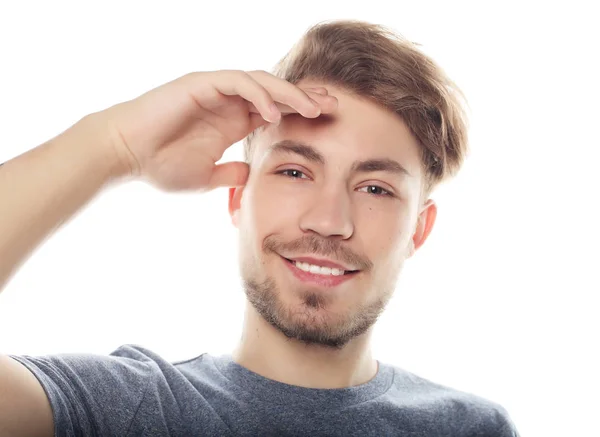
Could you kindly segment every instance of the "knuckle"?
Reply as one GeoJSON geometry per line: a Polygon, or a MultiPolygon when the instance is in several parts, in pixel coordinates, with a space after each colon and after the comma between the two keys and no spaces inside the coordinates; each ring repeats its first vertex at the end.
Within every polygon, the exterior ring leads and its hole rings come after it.
{"type": "Polygon", "coordinates": [[[180,80],[184,82],[191,82],[195,80],[198,77],[199,73],[197,72],[190,72],[186,74],[185,74],[182,76],[181,76],[180,80]]]}
{"type": "Polygon", "coordinates": [[[249,85],[256,87],[258,84],[254,78],[245,71],[239,70],[237,71],[236,72],[236,78],[241,81],[249,85]]]}
{"type": "Polygon", "coordinates": [[[260,70],[253,70],[248,72],[251,73],[251,74],[261,76],[270,75],[267,71],[258,69],[260,70]]]}
{"type": "Polygon", "coordinates": [[[217,70],[212,72],[213,75],[217,77],[223,78],[229,80],[239,78],[239,77],[236,70],[224,69],[222,70],[217,70]]]}

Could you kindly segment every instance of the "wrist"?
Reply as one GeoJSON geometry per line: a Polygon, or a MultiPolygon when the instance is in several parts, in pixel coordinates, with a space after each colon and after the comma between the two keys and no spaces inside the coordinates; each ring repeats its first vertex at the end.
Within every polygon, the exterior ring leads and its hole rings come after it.
{"type": "Polygon", "coordinates": [[[78,141],[82,147],[88,148],[95,161],[99,166],[99,170],[106,174],[108,183],[130,178],[135,174],[136,170],[131,164],[133,155],[129,156],[128,150],[121,146],[122,140],[112,125],[110,121],[103,112],[98,112],[87,115],[77,122],[73,127],[73,131],[78,137],[78,141]]]}

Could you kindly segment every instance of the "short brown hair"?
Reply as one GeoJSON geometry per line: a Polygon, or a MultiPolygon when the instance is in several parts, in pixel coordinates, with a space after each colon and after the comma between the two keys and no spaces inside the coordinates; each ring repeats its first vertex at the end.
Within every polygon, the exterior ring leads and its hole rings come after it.
{"type": "MultiPolygon", "coordinates": [[[[428,196],[435,187],[447,178],[456,174],[464,161],[468,149],[467,132],[467,119],[463,103],[467,103],[462,92],[437,64],[418,49],[416,44],[380,25],[353,20],[322,22],[311,27],[280,62],[275,67],[273,74],[295,84],[306,79],[320,80],[342,88],[358,96],[367,98],[397,114],[402,118],[421,145],[421,158],[425,174],[424,195],[428,196]]],[[[245,160],[251,159],[252,134],[245,139],[245,160]]]]}

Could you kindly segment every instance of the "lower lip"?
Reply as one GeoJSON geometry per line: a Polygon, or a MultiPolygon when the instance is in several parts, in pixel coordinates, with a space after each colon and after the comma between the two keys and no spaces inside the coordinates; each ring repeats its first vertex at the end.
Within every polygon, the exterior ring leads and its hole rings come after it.
{"type": "Polygon", "coordinates": [[[322,275],[310,273],[300,269],[293,263],[282,257],[283,262],[287,265],[296,278],[303,282],[310,283],[324,287],[334,287],[354,278],[359,273],[357,272],[337,276],[331,275],[322,275]]]}

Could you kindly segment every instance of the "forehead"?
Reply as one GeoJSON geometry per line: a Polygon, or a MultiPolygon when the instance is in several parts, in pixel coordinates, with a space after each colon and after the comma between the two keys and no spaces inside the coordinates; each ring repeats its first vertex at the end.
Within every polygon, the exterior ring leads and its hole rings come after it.
{"type": "Polygon", "coordinates": [[[314,82],[301,85],[312,86],[323,86],[327,88],[330,95],[334,95],[338,100],[338,107],[334,114],[323,116],[316,119],[308,119],[298,115],[288,115],[283,117],[279,126],[269,126],[258,136],[255,146],[255,158],[262,157],[271,145],[281,140],[295,140],[313,145],[326,157],[334,158],[338,162],[342,162],[345,156],[349,162],[356,159],[389,158],[400,161],[412,175],[420,175],[420,158],[418,142],[400,117],[375,103],[352,95],[338,88],[314,82]]]}

